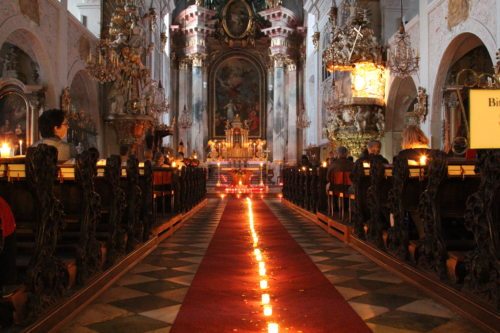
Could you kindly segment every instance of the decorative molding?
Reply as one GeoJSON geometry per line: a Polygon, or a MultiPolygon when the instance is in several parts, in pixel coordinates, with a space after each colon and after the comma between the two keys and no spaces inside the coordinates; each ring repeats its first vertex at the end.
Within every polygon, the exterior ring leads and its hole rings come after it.
{"type": "Polygon", "coordinates": [[[189,55],[189,58],[191,62],[193,67],[203,67],[206,57],[206,55],[201,53],[197,53],[189,55]]]}

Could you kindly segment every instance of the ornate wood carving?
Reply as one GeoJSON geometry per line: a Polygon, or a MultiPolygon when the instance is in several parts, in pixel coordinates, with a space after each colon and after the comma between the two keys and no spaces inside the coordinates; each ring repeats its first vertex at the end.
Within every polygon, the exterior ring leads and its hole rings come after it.
{"type": "Polygon", "coordinates": [[[426,269],[434,271],[438,273],[441,280],[447,278],[446,260],[448,255],[442,229],[440,208],[439,205],[439,191],[441,183],[447,178],[447,160],[445,154],[440,151],[432,151],[431,158],[428,170],[428,182],[427,189],[420,195],[419,210],[420,216],[424,225],[425,236],[418,249],[418,265],[426,269]]]}
{"type": "Polygon", "coordinates": [[[363,240],[367,239],[366,238],[364,227],[365,222],[367,218],[363,210],[363,201],[364,195],[362,185],[362,178],[364,177],[363,160],[359,159],[355,162],[353,169],[351,173],[351,178],[354,189],[355,197],[354,205],[352,214],[352,221],[354,229],[354,232],[359,239],[363,240]]]}
{"type": "Polygon", "coordinates": [[[126,167],[127,173],[127,189],[126,193],[127,197],[127,216],[126,227],[128,236],[127,247],[127,251],[131,251],[142,239],[143,232],[145,231],[140,218],[142,201],[142,192],[139,183],[139,161],[133,154],[128,158],[126,167]]]}
{"type": "Polygon", "coordinates": [[[108,266],[112,264],[120,254],[124,253],[125,247],[124,236],[124,232],[121,228],[121,223],[126,206],[125,192],[123,190],[120,185],[121,162],[120,157],[116,155],[112,155],[111,157],[107,158],[104,176],[112,191],[112,198],[108,218],[109,230],[110,234],[107,249],[107,264],[108,266]]]}
{"type": "Polygon", "coordinates": [[[380,156],[375,156],[370,159],[370,186],[367,191],[367,202],[370,213],[370,217],[367,222],[368,226],[367,238],[379,248],[385,250],[385,246],[383,238],[383,233],[387,226],[387,220],[384,216],[384,211],[383,207],[387,198],[383,197],[388,193],[384,191],[385,173],[384,159],[380,156]]]}
{"type": "Polygon", "coordinates": [[[408,220],[405,216],[405,212],[402,199],[406,181],[409,176],[408,160],[398,156],[394,158],[393,165],[393,184],[392,188],[389,192],[389,203],[390,211],[392,215],[391,220],[391,227],[388,231],[388,247],[396,256],[407,261],[409,253],[408,248],[409,243],[408,220]]]}
{"type": "Polygon", "coordinates": [[[144,174],[141,187],[143,196],[143,201],[141,216],[144,229],[142,240],[144,241],[149,239],[151,228],[153,224],[153,173],[151,161],[144,161],[144,174]]]}
{"type": "Polygon", "coordinates": [[[465,288],[478,296],[482,299],[491,304],[498,310],[500,307],[500,213],[499,209],[500,193],[500,151],[496,150],[486,152],[481,156],[477,166],[480,170],[481,180],[478,191],[469,197],[466,206],[466,216],[465,214],[466,227],[474,233],[475,248],[465,259],[467,274],[465,278],[465,288]]]}
{"type": "Polygon", "coordinates": [[[83,285],[87,278],[99,270],[102,262],[102,257],[99,243],[96,237],[96,227],[101,218],[101,199],[98,193],[95,191],[94,180],[97,174],[97,162],[98,156],[88,151],[84,151],[83,153],[78,155],[76,159],[76,179],[82,191],[83,214],[80,218],[80,244],[77,256],[77,263],[78,269],[77,282],[83,285]]]}
{"type": "Polygon", "coordinates": [[[41,144],[36,147],[28,148],[26,159],[26,180],[33,194],[38,213],[33,228],[35,239],[35,248],[30,262],[26,281],[29,293],[27,306],[28,318],[33,319],[64,293],[68,285],[68,273],[63,262],[55,256],[55,252],[60,229],[63,222],[63,206],[53,193],[57,172],[57,148],[41,144]]]}

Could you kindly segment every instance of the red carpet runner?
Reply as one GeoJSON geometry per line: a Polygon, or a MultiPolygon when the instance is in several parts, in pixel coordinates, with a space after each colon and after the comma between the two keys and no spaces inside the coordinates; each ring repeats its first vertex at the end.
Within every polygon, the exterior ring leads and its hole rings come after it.
{"type": "MultiPolygon", "coordinates": [[[[180,333],[267,332],[266,320],[262,313],[260,302],[259,279],[252,253],[251,238],[249,232],[245,201],[230,199],[215,234],[182,305],[171,332],[180,333]]],[[[269,274],[271,301],[273,308],[273,317],[280,325],[280,332],[331,333],[357,333],[372,332],[292,238],[262,200],[254,200],[254,216],[261,246],[267,258],[266,262],[269,274]]]]}

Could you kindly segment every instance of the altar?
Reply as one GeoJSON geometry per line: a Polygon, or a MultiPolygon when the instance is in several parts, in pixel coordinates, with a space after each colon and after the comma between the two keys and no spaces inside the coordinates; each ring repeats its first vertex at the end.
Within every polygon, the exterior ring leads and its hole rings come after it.
{"type": "Polygon", "coordinates": [[[208,154],[207,162],[223,161],[234,162],[252,162],[256,164],[264,162],[267,158],[267,154],[264,148],[266,141],[259,139],[253,140],[249,139],[249,129],[248,124],[242,122],[239,115],[237,113],[234,118],[229,121],[227,121],[224,140],[210,140],[208,143],[210,150],[208,154]]]}

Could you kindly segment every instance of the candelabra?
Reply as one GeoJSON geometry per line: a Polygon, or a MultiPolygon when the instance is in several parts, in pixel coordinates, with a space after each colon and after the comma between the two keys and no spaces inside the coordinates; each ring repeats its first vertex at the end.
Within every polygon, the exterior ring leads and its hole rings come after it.
{"type": "Polygon", "coordinates": [[[297,118],[297,122],[296,124],[297,128],[302,129],[308,128],[310,126],[311,122],[311,121],[308,116],[304,107],[303,105],[299,112],[297,118]]]}
{"type": "Polygon", "coordinates": [[[403,20],[403,9],[402,0],[401,1],[401,20],[399,30],[388,52],[388,66],[393,74],[399,77],[407,77],[417,72],[419,67],[419,60],[418,51],[416,54],[411,45],[410,36],[406,33],[403,20]]]}
{"type": "Polygon", "coordinates": [[[179,118],[179,126],[184,129],[192,128],[191,127],[193,123],[193,119],[192,116],[187,109],[187,108],[185,104],[182,113],[179,118]]]}

